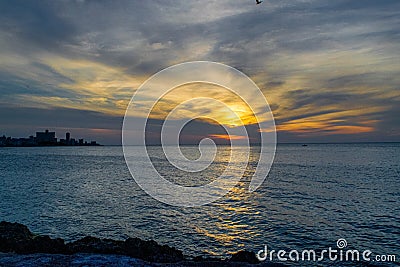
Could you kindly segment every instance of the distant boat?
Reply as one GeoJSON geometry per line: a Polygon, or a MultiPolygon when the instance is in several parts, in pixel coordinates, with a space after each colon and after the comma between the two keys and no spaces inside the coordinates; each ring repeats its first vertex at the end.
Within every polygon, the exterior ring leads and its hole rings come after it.
{"type": "Polygon", "coordinates": [[[301,145],[304,147],[309,146],[306,144],[301,145]]]}

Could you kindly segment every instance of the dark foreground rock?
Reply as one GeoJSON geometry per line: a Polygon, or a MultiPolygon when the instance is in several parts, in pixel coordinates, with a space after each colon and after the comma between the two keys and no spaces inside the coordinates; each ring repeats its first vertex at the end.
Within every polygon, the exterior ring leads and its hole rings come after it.
{"type": "Polygon", "coordinates": [[[4,222],[4,221],[0,223],[0,252],[13,252],[26,254],[33,253],[59,253],[61,254],[68,253],[68,247],[64,244],[64,240],[59,238],[55,239],[51,239],[49,236],[41,235],[36,235],[32,234],[28,228],[21,224],[4,222]]]}
{"type": "Polygon", "coordinates": [[[256,264],[260,262],[259,261],[256,256],[254,252],[244,251],[240,251],[234,254],[233,254],[229,260],[231,262],[244,262],[252,264],[256,264]]]}
{"type": "Polygon", "coordinates": [[[101,239],[94,237],[86,237],[80,240],[67,244],[70,253],[84,253],[107,254],[113,254],[126,255],[131,257],[145,260],[151,262],[159,262],[163,263],[168,262],[175,262],[182,261],[184,257],[182,252],[174,248],[164,245],[160,245],[153,241],[145,241],[138,238],[129,238],[125,241],[117,241],[109,239],[101,239]]]}
{"type": "Polygon", "coordinates": [[[17,223],[2,222],[0,223],[0,252],[6,253],[11,252],[22,254],[42,253],[53,254],[70,254],[81,253],[104,254],[109,254],[126,255],[135,258],[151,262],[158,262],[163,263],[168,262],[172,263],[184,260],[183,252],[165,245],[160,245],[153,241],[145,241],[138,238],[129,238],[124,241],[119,241],[108,239],[102,239],[88,236],[73,242],[65,244],[64,240],[59,238],[52,240],[49,236],[35,235],[24,225],[17,223]]]}
{"type": "MultiPolygon", "coordinates": [[[[241,251],[232,255],[229,259],[225,260],[214,258],[210,258],[196,257],[192,259],[186,258],[181,251],[166,245],[160,245],[153,241],[145,241],[138,238],[129,238],[124,241],[118,241],[110,239],[102,239],[88,236],[70,243],[65,243],[63,239],[53,239],[48,236],[42,235],[35,235],[24,225],[17,223],[11,223],[2,221],[0,225],[0,266],[96,266],[100,265],[105,266],[205,266],[244,266],[248,264],[255,264],[259,263],[254,253],[246,251],[241,251]]],[[[285,266],[283,265],[270,265],[263,264],[263,266],[285,266]]]]}

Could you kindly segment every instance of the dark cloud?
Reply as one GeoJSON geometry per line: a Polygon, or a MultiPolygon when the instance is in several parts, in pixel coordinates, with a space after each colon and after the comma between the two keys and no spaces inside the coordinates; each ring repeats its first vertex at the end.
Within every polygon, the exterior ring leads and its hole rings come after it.
{"type": "Polygon", "coordinates": [[[313,105],[316,107],[324,107],[332,105],[339,105],[352,100],[360,98],[359,94],[344,93],[336,92],[316,92],[311,89],[305,89],[301,90],[290,91],[285,93],[285,97],[292,100],[290,108],[293,109],[298,109],[307,105],[313,105]]]}
{"type": "Polygon", "coordinates": [[[122,119],[121,117],[108,115],[98,112],[64,108],[52,108],[48,109],[38,108],[31,108],[7,106],[2,106],[0,109],[0,123],[2,126],[23,125],[27,127],[34,127],[38,126],[43,127],[56,127],[87,128],[110,129],[117,129],[121,128],[122,119]]]}
{"type": "MultiPolygon", "coordinates": [[[[278,123],[352,109],[360,106],[382,107],[382,110],[368,116],[378,121],[376,133],[391,135],[399,129],[398,108],[399,61],[400,21],[398,14],[400,2],[396,0],[362,0],[312,1],[270,0],[259,6],[242,1],[171,1],[24,1],[0,1],[0,56],[7,55],[9,61],[28,61],[11,66],[0,62],[0,102],[10,104],[1,114],[0,120],[10,127],[14,125],[29,125],[49,123],[49,127],[65,120],[66,127],[87,127],[113,129],[120,127],[121,118],[96,112],[70,109],[29,109],[19,96],[41,96],[80,100],[80,92],[60,88],[59,84],[73,84],[75,80],[60,72],[40,57],[47,53],[72,60],[86,60],[120,68],[129,74],[148,76],[172,64],[193,60],[208,60],[226,63],[259,80],[260,87],[265,91],[271,90],[280,95],[284,103],[271,103],[272,108],[277,114],[288,113],[284,118],[278,118],[278,123]],[[299,77],[304,80],[310,79],[306,86],[301,85],[291,88],[291,80],[299,77]],[[289,113],[306,106],[312,106],[309,111],[301,115],[289,113]],[[338,60],[343,58],[349,60],[345,63],[338,60]],[[83,117],[91,119],[78,120],[83,117]]],[[[294,134],[282,133],[280,138],[292,140],[294,134]]],[[[209,130],[219,132],[214,128],[209,130]]]]}
{"type": "MultiPolygon", "coordinates": [[[[6,73],[0,73],[0,102],[1,102],[7,99],[7,101],[12,99],[16,102],[16,99],[12,97],[20,95],[39,96],[52,96],[68,98],[73,98],[77,97],[76,93],[71,92],[58,88],[54,85],[50,83],[41,83],[37,81],[27,78],[6,73]]],[[[65,80],[69,80],[67,77],[65,80]]],[[[18,102],[14,104],[19,104],[18,102]]],[[[51,80],[48,81],[51,82],[51,80]]]]}
{"type": "Polygon", "coordinates": [[[42,49],[53,49],[57,50],[61,43],[72,39],[77,34],[77,30],[69,20],[63,17],[61,13],[62,8],[52,1],[45,1],[38,3],[35,1],[29,1],[18,0],[16,1],[0,1],[1,29],[6,31],[12,34],[19,39],[21,49],[23,48],[27,50],[42,49]]]}

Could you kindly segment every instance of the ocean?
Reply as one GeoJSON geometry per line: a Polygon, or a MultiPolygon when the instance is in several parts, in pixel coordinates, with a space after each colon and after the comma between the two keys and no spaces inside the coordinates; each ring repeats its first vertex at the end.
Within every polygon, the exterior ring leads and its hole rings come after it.
{"type": "MultiPolygon", "coordinates": [[[[157,201],[145,193],[131,177],[123,156],[122,148],[118,146],[88,147],[48,147],[0,148],[0,220],[23,223],[28,226],[33,232],[72,241],[88,235],[121,240],[131,237],[148,239],[180,249],[187,255],[210,255],[222,258],[243,249],[256,252],[266,247],[270,250],[298,250],[313,249],[319,251],[331,247],[337,249],[337,240],[346,239],[348,249],[371,250],[374,255],[396,255],[399,262],[400,249],[400,143],[366,143],[362,144],[283,144],[278,145],[274,163],[265,183],[252,194],[247,190],[252,172],[257,163],[258,147],[252,148],[250,162],[242,180],[229,194],[215,202],[201,207],[187,208],[170,206],[157,201]]],[[[226,158],[230,153],[230,146],[218,146],[217,160],[206,170],[197,175],[179,172],[163,158],[161,146],[148,147],[154,163],[162,174],[178,183],[193,185],[213,180],[226,167],[226,158]]],[[[183,153],[189,158],[197,158],[199,152],[197,146],[184,146],[183,153]]]]}

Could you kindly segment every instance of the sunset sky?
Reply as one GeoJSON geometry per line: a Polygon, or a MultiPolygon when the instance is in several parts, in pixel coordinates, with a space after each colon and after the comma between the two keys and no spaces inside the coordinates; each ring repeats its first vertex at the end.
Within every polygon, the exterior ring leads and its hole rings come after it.
{"type": "MultiPolygon", "coordinates": [[[[120,144],[123,115],[134,92],[150,76],[165,68],[178,63],[201,60],[220,62],[234,67],[248,75],[260,88],[270,104],[276,123],[279,142],[333,142],[400,141],[400,0],[265,0],[260,6],[251,0],[208,1],[204,0],[182,1],[175,0],[143,1],[61,1],[0,1],[0,135],[23,137],[47,128],[56,131],[60,139],[68,129],[73,136],[96,140],[103,144],[120,144]]],[[[170,107],[195,95],[197,84],[183,88],[178,88],[159,104],[153,118],[155,122],[161,123],[164,114],[170,107]]],[[[244,118],[247,113],[246,106],[221,88],[203,85],[202,93],[226,102],[244,118]]],[[[223,134],[214,124],[203,121],[192,132],[211,136],[224,139],[223,134]]],[[[205,108],[202,103],[188,105],[180,114],[182,118],[191,116],[193,112],[205,108]]],[[[209,106],[208,113],[224,118],[224,113],[209,106]]],[[[233,128],[235,124],[225,120],[233,128]]],[[[246,124],[251,123],[247,116],[246,124]]]]}

